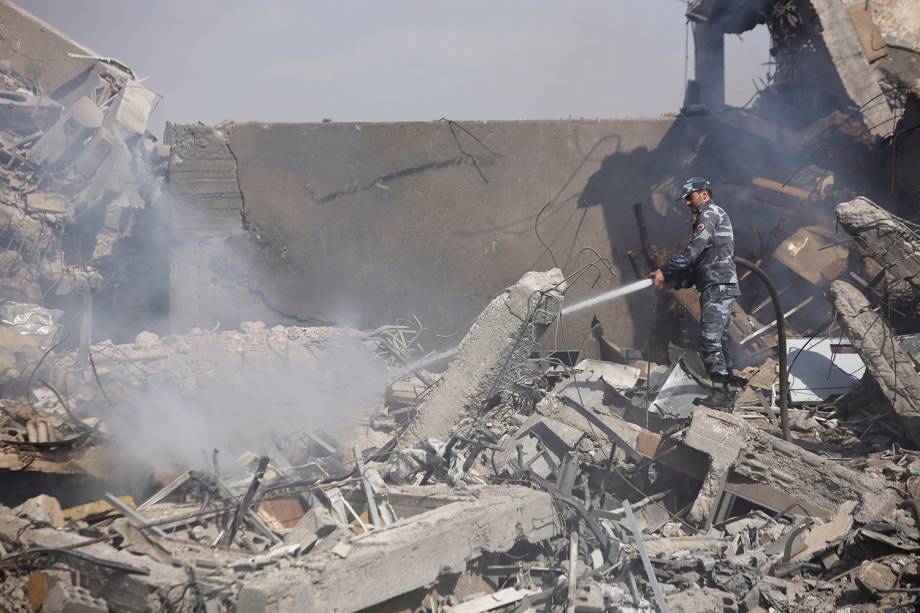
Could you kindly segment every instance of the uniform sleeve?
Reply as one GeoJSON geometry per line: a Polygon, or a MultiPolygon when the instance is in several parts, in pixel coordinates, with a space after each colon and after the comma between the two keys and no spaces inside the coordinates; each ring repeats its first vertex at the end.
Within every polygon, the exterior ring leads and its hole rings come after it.
{"type": "Polygon", "coordinates": [[[665,278],[669,280],[674,274],[685,271],[695,265],[703,252],[708,245],[715,233],[716,220],[714,212],[706,211],[700,217],[689,242],[681,252],[671,258],[660,267],[665,278]]]}

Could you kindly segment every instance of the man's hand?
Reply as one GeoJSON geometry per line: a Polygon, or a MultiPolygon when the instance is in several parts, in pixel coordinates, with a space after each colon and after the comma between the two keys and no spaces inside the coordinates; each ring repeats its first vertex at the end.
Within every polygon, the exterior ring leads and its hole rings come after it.
{"type": "Polygon", "coordinates": [[[652,278],[654,281],[654,285],[656,288],[660,288],[664,286],[666,282],[665,278],[663,274],[659,268],[653,272],[649,274],[649,278],[652,278]]]}

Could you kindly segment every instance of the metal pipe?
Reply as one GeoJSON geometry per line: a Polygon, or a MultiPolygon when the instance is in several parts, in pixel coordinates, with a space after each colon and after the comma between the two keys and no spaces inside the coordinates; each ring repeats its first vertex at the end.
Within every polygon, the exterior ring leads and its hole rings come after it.
{"type": "Polygon", "coordinates": [[[366,498],[368,507],[368,511],[372,524],[376,527],[382,527],[383,525],[380,518],[373,490],[366,475],[363,456],[358,443],[353,444],[353,451],[355,458],[357,469],[362,481],[363,488],[366,498]]]}
{"type": "Polygon", "coordinates": [[[129,522],[139,529],[148,529],[159,537],[167,537],[166,533],[158,527],[148,525],[147,519],[128,506],[119,499],[110,493],[106,493],[104,497],[107,502],[126,517],[129,522]]]}
{"type": "Polygon", "coordinates": [[[789,427],[788,408],[789,386],[787,367],[787,348],[786,341],[785,320],[778,292],[775,286],[763,270],[751,261],[740,257],[735,257],[735,264],[751,272],[763,282],[769,292],[774,309],[778,339],[778,353],[780,388],[780,410],[783,439],[787,441],[791,440],[789,427]]]}

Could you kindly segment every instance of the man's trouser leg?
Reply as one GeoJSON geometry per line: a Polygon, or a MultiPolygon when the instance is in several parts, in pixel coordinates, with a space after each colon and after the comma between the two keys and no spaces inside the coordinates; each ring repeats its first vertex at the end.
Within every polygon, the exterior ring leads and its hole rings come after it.
{"type": "Polygon", "coordinates": [[[730,362],[727,356],[726,350],[729,338],[728,329],[734,296],[724,296],[711,288],[704,291],[700,296],[701,318],[701,354],[709,375],[724,376],[730,374],[730,362]]]}
{"type": "Polygon", "coordinates": [[[732,375],[733,369],[733,360],[728,350],[730,346],[730,328],[732,307],[736,299],[737,298],[732,298],[728,305],[728,312],[721,339],[722,354],[725,361],[727,375],[732,375]]]}

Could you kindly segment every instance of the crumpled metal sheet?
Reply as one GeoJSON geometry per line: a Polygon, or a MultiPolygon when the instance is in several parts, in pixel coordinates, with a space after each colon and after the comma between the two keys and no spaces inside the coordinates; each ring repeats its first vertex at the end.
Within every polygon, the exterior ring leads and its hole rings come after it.
{"type": "Polygon", "coordinates": [[[62,327],[56,323],[57,312],[45,308],[35,304],[5,301],[0,304],[0,322],[13,327],[18,334],[40,336],[54,339],[59,333],[62,327]]]}
{"type": "Polygon", "coordinates": [[[669,369],[649,406],[649,411],[667,418],[684,419],[691,417],[696,406],[693,401],[708,395],[709,390],[698,382],[688,371],[684,365],[684,360],[680,359],[669,369]]]}
{"type": "Polygon", "coordinates": [[[860,381],[865,371],[865,365],[847,337],[833,338],[787,338],[790,390],[790,396],[793,403],[814,402],[824,401],[833,395],[844,393],[860,381]]]}

